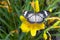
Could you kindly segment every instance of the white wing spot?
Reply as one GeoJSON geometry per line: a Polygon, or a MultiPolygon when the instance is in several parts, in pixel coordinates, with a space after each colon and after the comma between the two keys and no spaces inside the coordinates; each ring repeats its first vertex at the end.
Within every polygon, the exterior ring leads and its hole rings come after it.
{"type": "Polygon", "coordinates": [[[25,11],[24,15],[25,17],[28,11],[25,11]]]}
{"type": "Polygon", "coordinates": [[[44,12],[47,17],[48,15],[46,11],[45,10],[44,12]]]}

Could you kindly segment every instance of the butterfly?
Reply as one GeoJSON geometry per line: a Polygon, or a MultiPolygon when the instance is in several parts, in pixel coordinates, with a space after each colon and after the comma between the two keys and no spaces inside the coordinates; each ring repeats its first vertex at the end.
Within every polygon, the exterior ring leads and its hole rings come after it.
{"type": "Polygon", "coordinates": [[[44,11],[46,10],[36,13],[32,12],[34,11],[24,11],[23,15],[27,20],[28,21],[31,23],[39,23],[43,22],[46,17],[48,17],[50,12],[48,11],[44,11]]]}

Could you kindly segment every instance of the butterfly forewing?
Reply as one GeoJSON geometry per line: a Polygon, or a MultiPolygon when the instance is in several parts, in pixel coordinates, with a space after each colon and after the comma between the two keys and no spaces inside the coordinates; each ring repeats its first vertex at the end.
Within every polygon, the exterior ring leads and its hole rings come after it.
{"type": "Polygon", "coordinates": [[[43,21],[43,18],[37,15],[36,16],[36,22],[38,23],[43,21]]]}
{"type": "Polygon", "coordinates": [[[35,22],[35,15],[31,16],[30,18],[28,18],[30,22],[35,22]]]}

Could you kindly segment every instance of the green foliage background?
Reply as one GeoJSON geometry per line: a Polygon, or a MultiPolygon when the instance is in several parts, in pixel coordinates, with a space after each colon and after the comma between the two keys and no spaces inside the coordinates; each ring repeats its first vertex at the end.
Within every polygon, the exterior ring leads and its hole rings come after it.
{"type": "MultiPolygon", "coordinates": [[[[30,4],[31,0],[1,0],[4,1],[8,2],[9,1],[11,5],[9,6],[11,6],[13,11],[12,12],[8,12],[8,10],[9,9],[0,7],[0,40],[39,40],[41,38],[42,34],[42,32],[39,36],[33,37],[31,37],[30,33],[26,33],[28,34],[21,32],[21,31],[19,27],[21,24],[20,18],[19,20],[20,15],[22,15],[24,10],[29,10],[33,11],[33,10],[30,4]],[[18,30],[18,35],[17,33],[13,33],[13,34],[10,32],[14,30],[18,30]]],[[[39,0],[40,8],[41,12],[43,10],[49,10],[51,7],[53,11],[52,12],[50,15],[52,17],[56,16],[59,17],[60,17],[60,0],[39,0]]],[[[56,36],[56,35],[60,36],[60,34],[55,34],[52,36],[56,36]]],[[[56,29],[59,33],[60,33],[60,29],[56,29]]],[[[1,5],[0,4],[0,6],[1,6],[1,5]]]]}

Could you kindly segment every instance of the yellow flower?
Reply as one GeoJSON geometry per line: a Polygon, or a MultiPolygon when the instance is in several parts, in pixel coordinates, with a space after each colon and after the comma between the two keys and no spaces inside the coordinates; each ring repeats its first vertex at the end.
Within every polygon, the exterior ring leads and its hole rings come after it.
{"type": "Polygon", "coordinates": [[[34,1],[36,2],[32,1],[31,3],[31,7],[32,6],[35,12],[39,12],[40,11],[39,8],[39,4],[38,0],[34,1]]]}
{"type": "Polygon", "coordinates": [[[36,23],[32,24],[27,21],[24,16],[20,16],[20,21],[21,19],[22,23],[20,27],[23,33],[24,32],[30,32],[32,36],[35,36],[37,31],[43,29],[45,29],[45,27],[44,23],[36,23]]]}
{"type": "Polygon", "coordinates": [[[39,12],[39,4],[38,0],[36,0],[35,3],[35,11],[38,12],[39,12]]]}
{"type": "Polygon", "coordinates": [[[43,38],[46,40],[47,40],[47,35],[44,31],[43,38]]]}

